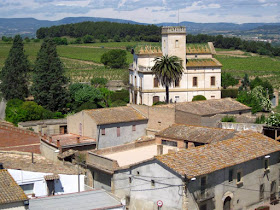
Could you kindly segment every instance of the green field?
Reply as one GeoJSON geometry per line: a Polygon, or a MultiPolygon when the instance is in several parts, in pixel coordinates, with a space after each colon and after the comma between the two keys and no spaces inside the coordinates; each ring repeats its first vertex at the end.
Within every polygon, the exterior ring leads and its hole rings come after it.
{"type": "MultiPolygon", "coordinates": [[[[137,45],[143,45],[148,44],[153,46],[161,44],[158,43],[128,42],[110,42],[106,43],[76,44],[71,45],[59,46],[56,48],[66,69],[67,75],[70,77],[71,81],[80,81],[85,82],[95,77],[105,77],[109,79],[121,79],[126,80],[128,72],[127,69],[122,69],[118,70],[114,69],[107,69],[103,66],[96,66],[96,64],[100,64],[100,59],[102,54],[113,48],[127,49],[125,47],[133,47],[137,45]]],[[[262,56],[253,56],[249,53],[244,53],[247,57],[238,57],[223,55],[216,55],[216,57],[223,65],[222,71],[229,72],[235,77],[242,78],[246,72],[250,77],[259,76],[269,80],[275,87],[279,87],[280,81],[280,58],[273,58],[262,56]]],[[[36,57],[42,43],[35,43],[31,41],[30,43],[25,43],[25,51],[31,64],[34,64],[36,57]]],[[[7,58],[11,44],[0,41],[0,70],[4,65],[5,59],[7,58]]],[[[127,62],[131,63],[133,59],[131,53],[127,51],[127,62]]],[[[227,50],[215,49],[218,51],[225,51],[227,50]]]]}

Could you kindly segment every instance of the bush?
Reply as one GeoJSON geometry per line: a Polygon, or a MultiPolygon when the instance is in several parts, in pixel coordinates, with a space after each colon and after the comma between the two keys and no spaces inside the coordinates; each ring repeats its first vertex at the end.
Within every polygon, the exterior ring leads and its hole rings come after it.
{"type": "Polygon", "coordinates": [[[163,101],[159,101],[152,104],[154,105],[152,106],[157,105],[162,105],[167,103],[163,101]]]}
{"type": "Polygon", "coordinates": [[[83,110],[90,109],[96,109],[97,107],[98,106],[94,103],[90,102],[85,102],[87,103],[84,103],[75,110],[77,112],[79,112],[83,110]]]}
{"type": "Polygon", "coordinates": [[[91,85],[93,85],[95,87],[105,87],[108,82],[109,81],[105,78],[93,78],[95,79],[91,79],[91,85]]]}
{"type": "Polygon", "coordinates": [[[264,124],[266,121],[265,115],[263,114],[259,117],[257,117],[255,123],[258,124],[264,124]]]}
{"type": "Polygon", "coordinates": [[[205,96],[201,95],[196,95],[198,96],[194,96],[192,100],[193,101],[197,101],[206,100],[205,96]]]}
{"type": "Polygon", "coordinates": [[[56,38],[53,38],[54,41],[56,45],[68,45],[68,42],[66,38],[54,37],[56,38]]]}
{"type": "Polygon", "coordinates": [[[102,63],[106,66],[108,66],[112,68],[121,68],[126,66],[127,65],[126,60],[127,62],[126,52],[125,50],[117,49],[113,49],[115,50],[111,50],[103,54],[101,58],[101,63],[102,63]]]}
{"type": "Polygon", "coordinates": [[[110,106],[114,107],[125,106],[128,104],[124,101],[122,100],[118,100],[111,103],[113,104],[110,106]]]}
{"type": "Polygon", "coordinates": [[[223,89],[222,88],[221,93],[222,98],[226,98],[228,97],[233,98],[237,98],[238,94],[238,89],[223,89]]]}
{"type": "Polygon", "coordinates": [[[83,42],[84,43],[94,43],[94,37],[90,35],[86,35],[82,38],[83,42]]]}
{"type": "Polygon", "coordinates": [[[234,116],[227,116],[229,115],[225,116],[221,119],[221,122],[236,122],[236,120],[234,116]]]}
{"type": "Polygon", "coordinates": [[[272,126],[279,127],[280,123],[280,114],[276,113],[273,112],[272,115],[271,115],[266,119],[265,123],[270,126],[272,126]]]}
{"type": "Polygon", "coordinates": [[[112,95],[111,98],[112,102],[119,100],[121,100],[127,103],[129,103],[129,91],[127,90],[123,89],[119,91],[115,91],[112,95]]]}

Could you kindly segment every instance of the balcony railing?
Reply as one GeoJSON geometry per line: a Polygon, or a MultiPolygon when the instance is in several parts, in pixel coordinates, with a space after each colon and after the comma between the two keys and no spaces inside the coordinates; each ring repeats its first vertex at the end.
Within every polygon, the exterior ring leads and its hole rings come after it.
{"type": "Polygon", "coordinates": [[[214,187],[209,186],[205,186],[205,187],[203,190],[202,188],[194,193],[194,197],[196,198],[197,202],[202,202],[206,200],[214,198],[215,194],[214,189],[214,187]]]}

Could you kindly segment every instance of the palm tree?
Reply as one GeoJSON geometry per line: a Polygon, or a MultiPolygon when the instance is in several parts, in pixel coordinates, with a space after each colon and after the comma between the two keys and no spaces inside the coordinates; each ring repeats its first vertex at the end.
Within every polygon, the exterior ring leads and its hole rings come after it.
{"type": "Polygon", "coordinates": [[[183,71],[184,71],[181,62],[182,61],[179,57],[175,56],[171,56],[165,55],[163,56],[155,59],[155,64],[151,69],[153,73],[158,80],[161,85],[166,87],[166,103],[169,103],[169,87],[171,84],[175,84],[175,81],[179,81],[181,79],[183,71]]]}

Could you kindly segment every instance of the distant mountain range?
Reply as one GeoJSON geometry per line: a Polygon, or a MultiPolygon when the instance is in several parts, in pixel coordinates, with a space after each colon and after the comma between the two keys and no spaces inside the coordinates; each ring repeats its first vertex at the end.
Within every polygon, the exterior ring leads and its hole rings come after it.
{"type": "MultiPolygon", "coordinates": [[[[85,17],[68,17],[57,21],[39,20],[32,18],[0,18],[0,36],[12,36],[16,34],[20,34],[31,37],[35,36],[37,30],[41,27],[49,27],[55,25],[60,25],[64,24],[77,23],[87,21],[99,22],[104,21],[123,23],[138,24],[147,24],[145,23],[141,23],[128,20],[116,19],[107,18],[85,17]]],[[[178,24],[182,25],[187,27],[187,32],[195,34],[199,33],[212,34],[222,34],[226,33],[239,31],[258,30],[270,30],[274,31],[274,26],[280,27],[280,23],[247,23],[243,24],[225,23],[202,23],[186,22],[182,22],[178,24]]],[[[179,23],[159,23],[154,25],[161,26],[175,26],[179,23]]]]}

